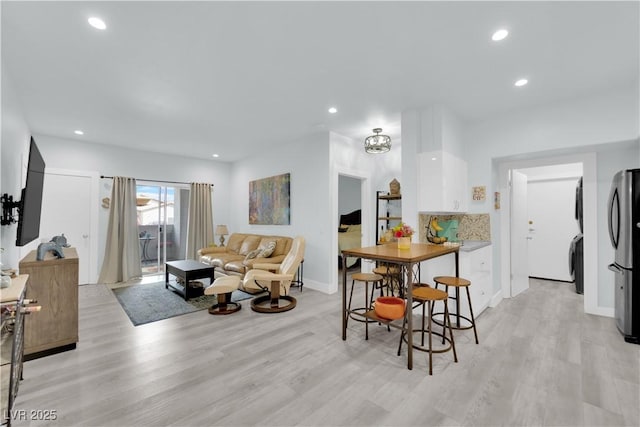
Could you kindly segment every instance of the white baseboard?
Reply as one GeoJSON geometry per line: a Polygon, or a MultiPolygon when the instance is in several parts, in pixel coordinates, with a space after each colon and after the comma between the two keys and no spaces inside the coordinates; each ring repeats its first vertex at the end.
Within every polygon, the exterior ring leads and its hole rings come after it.
{"type": "Polygon", "coordinates": [[[327,283],[323,283],[307,279],[303,279],[304,283],[303,289],[307,288],[327,294],[333,294],[337,292],[338,290],[336,286],[334,290],[331,290],[329,284],[327,283]]]}
{"type": "Polygon", "coordinates": [[[503,299],[502,290],[497,291],[490,300],[489,305],[489,307],[496,307],[502,300],[503,299]]]}
{"type": "Polygon", "coordinates": [[[598,306],[588,311],[585,310],[586,313],[600,316],[614,318],[615,314],[614,308],[598,306]]]}

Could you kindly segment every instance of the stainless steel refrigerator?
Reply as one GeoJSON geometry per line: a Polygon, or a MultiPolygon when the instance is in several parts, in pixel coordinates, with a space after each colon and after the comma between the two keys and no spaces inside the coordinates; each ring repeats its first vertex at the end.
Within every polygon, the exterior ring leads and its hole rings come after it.
{"type": "Polygon", "coordinates": [[[621,170],[614,175],[608,202],[608,225],[611,242],[615,250],[615,260],[609,267],[615,274],[615,317],[617,326],[624,337],[625,341],[640,344],[640,273],[639,269],[640,265],[640,169],[621,170]]]}
{"type": "Polygon", "coordinates": [[[576,189],[575,212],[575,217],[578,223],[580,231],[571,242],[569,250],[569,270],[571,277],[575,284],[576,293],[580,294],[584,294],[584,266],[583,243],[583,178],[581,177],[578,181],[576,189]]]}

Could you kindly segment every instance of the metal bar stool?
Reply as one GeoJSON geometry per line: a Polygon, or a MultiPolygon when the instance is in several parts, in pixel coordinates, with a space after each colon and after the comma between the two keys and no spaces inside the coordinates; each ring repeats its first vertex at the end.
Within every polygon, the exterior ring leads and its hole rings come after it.
{"type": "MultiPolygon", "coordinates": [[[[352,281],[350,295],[349,297],[348,310],[357,312],[362,311],[362,315],[371,309],[373,298],[373,294],[376,288],[375,285],[378,282],[382,282],[383,276],[373,273],[356,273],[352,275],[352,281]],[[363,307],[351,308],[354,288],[356,282],[365,282],[365,298],[364,300],[365,304],[363,307]],[[371,296],[369,296],[369,283],[372,282],[372,289],[371,296]]],[[[367,318],[363,318],[355,317],[351,312],[347,318],[347,320],[351,318],[356,321],[368,323],[372,321],[367,318]]],[[[368,327],[365,335],[368,340],[368,327]]],[[[382,287],[380,287],[381,291],[382,294],[382,287]]]]}
{"type": "Polygon", "coordinates": [[[398,265],[386,264],[386,263],[374,268],[373,272],[380,275],[384,277],[384,281],[380,283],[381,288],[383,286],[387,288],[388,296],[389,292],[394,297],[395,295],[394,289],[398,288],[398,293],[402,298],[402,274],[401,269],[398,265]]]}
{"type": "Polygon", "coordinates": [[[421,336],[420,345],[414,340],[413,348],[429,353],[429,375],[432,375],[432,357],[433,353],[444,353],[452,349],[454,357],[454,362],[458,362],[454,339],[449,315],[447,302],[448,296],[446,292],[432,288],[425,284],[418,284],[413,286],[412,293],[413,300],[417,304],[406,314],[403,324],[398,351],[398,357],[401,352],[402,343],[406,338],[406,333],[420,332],[421,336]],[[431,313],[436,301],[443,301],[445,317],[445,326],[442,333],[432,331],[432,316],[425,313],[431,313]],[[413,315],[412,310],[422,305],[422,317],[421,328],[408,331],[406,329],[407,316],[413,315]],[[447,341],[447,346],[440,348],[434,349],[432,338],[432,334],[442,338],[443,345],[447,341]],[[425,346],[425,332],[428,333],[428,346],[425,346]],[[449,337],[446,337],[446,326],[449,330],[449,337]],[[425,328],[425,317],[428,323],[427,328],[425,328]],[[428,307],[428,311],[424,310],[428,307]]]}
{"type": "MultiPolygon", "coordinates": [[[[479,344],[475,321],[469,289],[471,283],[469,280],[462,278],[450,276],[439,276],[434,277],[435,287],[437,290],[439,285],[445,285],[445,291],[448,295],[449,287],[455,287],[455,296],[449,295],[447,299],[455,300],[456,304],[456,313],[451,315],[456,318],[455,325],[451,328],[458,330],[473,329],[476,344],[479,344]],[[460,289],[461,287],[466,289],[467,298],[470,315],[470,318],[460,314],[460,289]],[[469,323],[465,326],[461,325],[460,319],[462,319],[469,323]]],[[[448,316],[446,313],[440,312],[433,313],[432,311],[431,317],[442,315],[448,316]]],[[[444,324],[439,320],[435,318],[432,320],[439,325],[444,326],[444,324]]]]}

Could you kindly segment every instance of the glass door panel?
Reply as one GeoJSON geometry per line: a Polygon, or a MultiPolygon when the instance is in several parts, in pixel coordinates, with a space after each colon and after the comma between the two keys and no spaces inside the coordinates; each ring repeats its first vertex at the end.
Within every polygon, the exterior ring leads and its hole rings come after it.
{"type": "Polygon", "coordinates": [[[184,206],[188,207],[188,190],[174,187],[159,185],[137,185],[138,231],[140,242],[141,267],[144,275],[163,273],[165,262],[184,258],[184,244],[181,244],[181,228],[186,229],[186,217],[182,220],[180,200],[184,200],[184,206]],[[183,198],[186,192],[187,198],[183,198]]]}

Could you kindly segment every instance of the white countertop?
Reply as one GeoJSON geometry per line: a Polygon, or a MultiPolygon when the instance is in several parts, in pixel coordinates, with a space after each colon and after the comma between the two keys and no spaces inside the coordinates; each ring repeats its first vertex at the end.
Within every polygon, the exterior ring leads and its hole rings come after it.
{"type": "MultiPolygon", "coordinates": [[[[469,252],[491,245],[491,241],[477,240],[463,240],[458,242],[447,242],[437,245],[454,246],[459,246],[459,251],[465,252],[469,252]]],[[[437,244],[427,242],[427,244],[435,245],[437,244]]]]}
{"type": "Polygon", "coordinates": [[[481,248],[487,246],[491,245],[491,241],[483,241],[467,240],[463,240],[465,241],[461,241],[460,251],[470,252],[481,248]]]}

